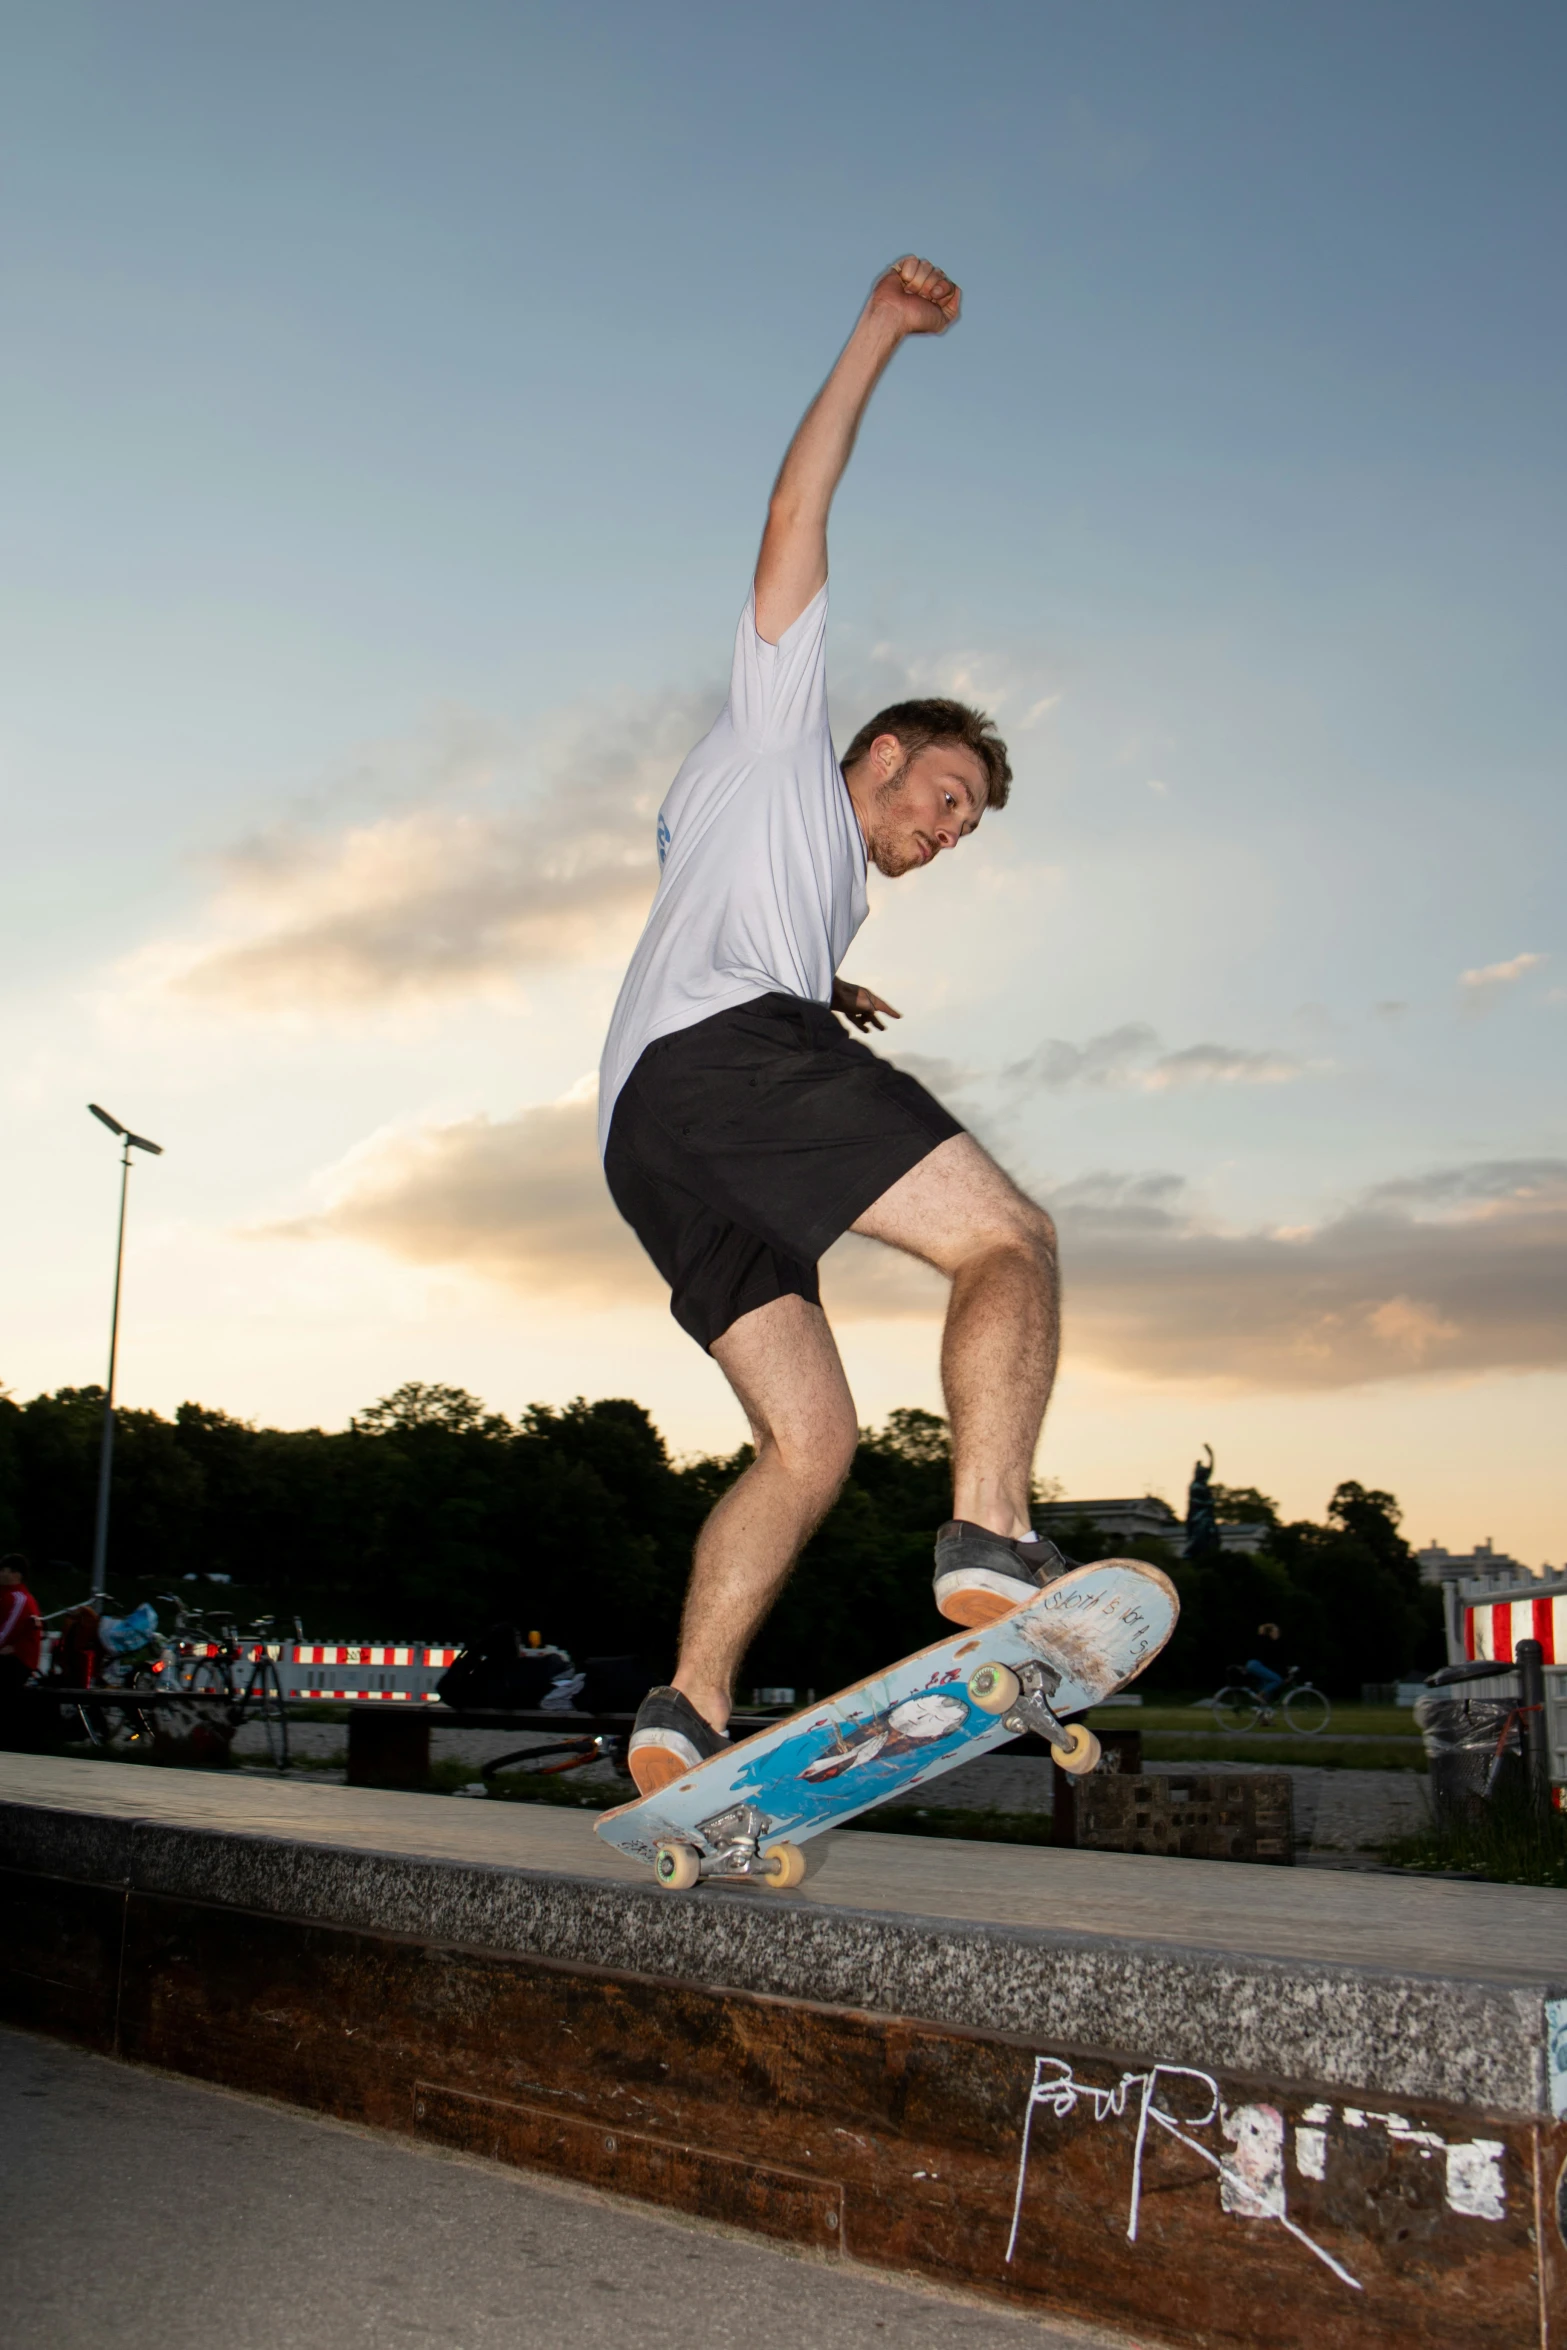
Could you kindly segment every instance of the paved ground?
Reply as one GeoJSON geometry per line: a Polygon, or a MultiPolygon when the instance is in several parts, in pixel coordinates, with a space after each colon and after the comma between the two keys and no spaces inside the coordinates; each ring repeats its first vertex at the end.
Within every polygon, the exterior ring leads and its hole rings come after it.
{"type": "MultiPolygon", "coordinates": [[[[947,1918],[1176,1944],[1305,1962],[1320,1960],[1531,1984],[1559,1977],[1567,1898],[1560,1891],[1376,1874],[1295,1869],[856,1832],[823,1837],[817,1871],[794,1894],[719,1890],[690,1898],[792,1901],[862,1913],[947,1918]]],[[[0,1799],[355,1849],[533,1870],[647,1888],[647,1871],[594,1836],[592,1814],[546,1806],[465,1802],[251,1775],[0,1754],[0,1799]]]]}
{"type": "Polygon", "coordinates": [[[1049,2326],[853,2268],[800,2259],[747,2238],[206,2088],[0,2028],[0,2308],[8,2350],[266,2350],[385,2350],[515,2350],[518,2343],[581,2350],[861,2350],[877,2331],[907,2350],[1113,2350],[1125,2337],[1049,2326]]]}

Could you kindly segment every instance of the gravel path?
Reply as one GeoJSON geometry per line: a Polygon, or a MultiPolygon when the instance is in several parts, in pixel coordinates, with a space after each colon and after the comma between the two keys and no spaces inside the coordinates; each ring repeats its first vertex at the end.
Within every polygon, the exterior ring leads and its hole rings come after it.
{"type": "MultiPolygon", "coordinates": [[[[1288,1767],[1293,1784],[1297,1849],[1326,1854],[1353,1854],[1376,1851],[1393,1839],[1417,1832],[1430,1819],[1426,1779],[1421,1772],[1288,1767]]],[[[1048,1814],[1053,1810],[1052,1765],[1044,1757],[1007,1755],[1004,1751],[958,1767],[922,1792],[929,1807],[1048,1814]]],[[[1245,1774],[1273,1770],[1279,1766],[1224,1761],[1192,1763],[1154,1759],[1144,1766],[1150,1776],[1245,1774]]]]}
{"type": "MultiPolygon", "coordinates": [[[[1414,1833],[1429,1822],[1427,1783],[1422,1772],[1288,1766],[1293,1783],[1297,1850],[1326,1857],[1371,1854],[1394,1839],[1414,1833]]],[[[1052,1765],[1043,1757],[1002,1753],[981,1757],[944,1775],[923,1793],[930,1808],[1049,1814],[1053,1810],[1052,1765]]],[[[511,1732],[432,1729],[432,1759],[481,1766],[501,1753],[550,1742],[548,1733],[532,1737],[511,1732]]],[[[290,1729],[291,1750],[301,1760],[327,1766],[320,1776],[335,1776],[346,1767],[346,1727],[335,1723],[292,1723],[290,1729]]],[[[1252,1773],[1281,1766],[1234,1761],[1155,1761],[1144,1766],[1151,1775],[1252,1773]]],[[[235,1737],[234,1752],[241,1759],[265,1753],[260,1726],[248,1725],[235,1737]]],[[[611,1765],[599,1762],[572,1774],[575,1784],[621,1784],[611,1765]]]]}

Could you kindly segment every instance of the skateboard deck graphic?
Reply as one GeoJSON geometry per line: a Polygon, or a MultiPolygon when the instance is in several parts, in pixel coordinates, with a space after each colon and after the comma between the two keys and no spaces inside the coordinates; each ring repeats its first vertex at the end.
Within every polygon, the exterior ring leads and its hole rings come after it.
{"type": "Polygon", "coordinates": [[[708,1875],[749,1877],[780,1887],[799,1881],[805,1862],[795,1847],[873,1805],[916,1787],[1034,1727],[1077,1748],[1075,1767],[1091,1767],[1097,1743],[1064,1723],[1135,1678],[1161,1650],[1174,1627],[1179,1605],[1173,1585],[1159,1568],[1140,1561],[1110,1560],[1071,1570],[1030,1601],[986,1628],[963,1630],[730,1747],[653,1794],[599,1816],[595,1832],[618,1849],[654,1865],[660,1883],[679,1890],[708,1875]]]}

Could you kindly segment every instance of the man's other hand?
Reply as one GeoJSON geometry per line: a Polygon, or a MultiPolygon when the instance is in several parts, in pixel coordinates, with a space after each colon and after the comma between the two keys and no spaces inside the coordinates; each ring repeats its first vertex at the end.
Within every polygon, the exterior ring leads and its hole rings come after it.
{"type": "Polygon", "coordinates": [[[893,322],[901,334],[941,334],[959,318],[962,297],[958,286],[930,261],[907,254],[890,267],[874,285],[867,304],[868,311],[893,322]]]}
{"type": "Polygon", "coordinates": [[[847,1018],[861,1032],[883,1029],[882,1014],[892,1019],[901,1019],[901,1013],[866,988],[835,977],[831,1000],[831,1009],[847,1018]]]}

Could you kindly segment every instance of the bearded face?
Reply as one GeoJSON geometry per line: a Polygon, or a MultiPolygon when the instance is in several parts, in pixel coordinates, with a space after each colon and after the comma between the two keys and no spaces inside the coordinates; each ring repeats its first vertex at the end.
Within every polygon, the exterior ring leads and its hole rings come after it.
{"type": "Polygon", "coordinates": [[[907,786],[911,762],[906,755],[894,773],[873,794],[867,833],[867,858],[887,878],[896,878],[926,863],[935,846],[918,840],[907,786]]]}
{"type": "MultiPolygon", "coordinates": [[[[986,785],[983,764],[974,752],[953,744],[933,744],[900,756],[895,766],[864,796],[857,799],[869,861],[885,876],[892,879],[924,866],[975,828],[985,804],[986,785]]],[[[872,760],[882,745],[872,745],[872,760]]]]}

